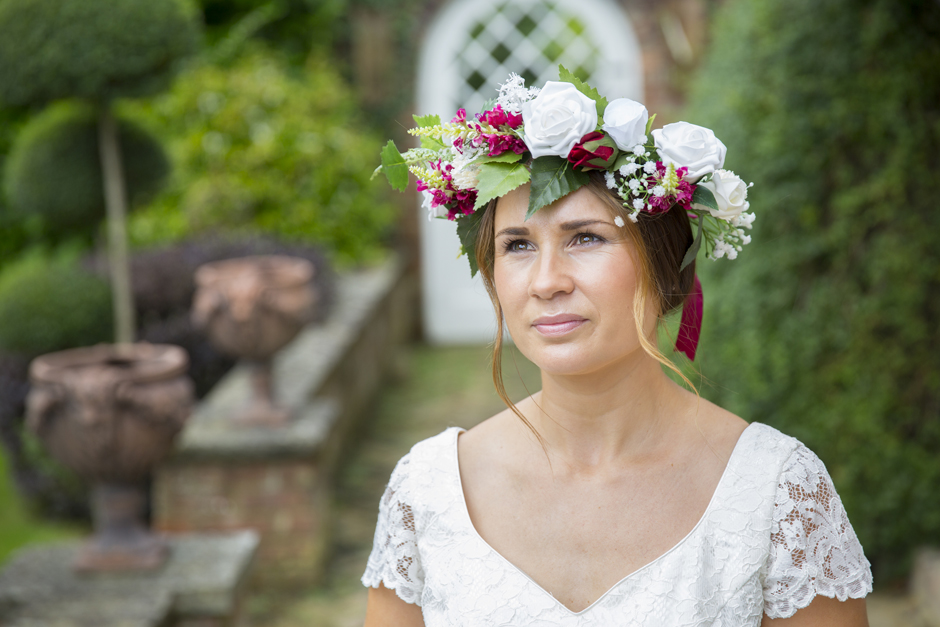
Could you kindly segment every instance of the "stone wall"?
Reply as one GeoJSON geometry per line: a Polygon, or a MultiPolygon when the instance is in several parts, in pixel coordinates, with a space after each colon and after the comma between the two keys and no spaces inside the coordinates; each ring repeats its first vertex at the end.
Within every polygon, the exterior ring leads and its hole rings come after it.
{"type": "Polygon", "coordinates": [[[395,357],[396,348],[413,336],[416,284],[397,259],[376,269],[338,277],[336,307],[325,324],[309,327],[274,359],[275,394],[279,402],[295,410],[295,420],[283,428],[246,428],[233,425],[229,417],[248,399],[247,370],[236,367],[195,410],[171,457],[156,472],[154,482],[154,527],[165,532],[185,532],[250,528],[261,535],[254,578],[263,585],[289,586],[316,582],[327,557],[330,532],[330,497],[334,470],[395,357]]]}

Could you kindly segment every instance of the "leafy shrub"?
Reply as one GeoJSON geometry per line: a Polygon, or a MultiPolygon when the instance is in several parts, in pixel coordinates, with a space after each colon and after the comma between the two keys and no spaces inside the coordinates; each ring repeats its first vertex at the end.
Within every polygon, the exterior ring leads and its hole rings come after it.
{"type": "Polygon", "coordinates": [[[108,341],[111,337],[112,314],[110,288],[106,282],[82,269],[72,262],[32,255],[20,261],[8,265],[0,276],[0,349],[33,357],[43,353],[108,341]]]}
{"type": "Polygon", "coordinates": [[[936,542],[940,521],[940,336],[935,328],[940,315],[940,238],[935,183],[940,166],[940,4],[931,0],[734,0],[722,7],[713,25],[714,47],[694,92],[692,119],[713,129],[728,144],[729,166],[755,184],[751,200],[758,215],[752,243],[736,262],[709,264],[701,368],[716,384],[710,396],[746,418],[771,424],[803,440],[825,460],[878,577],[890,578],[905,572],[913,546],[936,542]]]}
{"type": "Polygon", "coordinates": [[[364,127],[350,91],[324,58],[314,56],[299,76],[290,75],[278,54],[257,48],[226,68],[206,65],[190,70],[169,93],[145,105],[127,103],[125,112],[144,115],[164,127],[177,176],[167,192],[131,220],[130,233],[136,244],[151,244],[182,240],[205,230],[259,231],[285,239],[322,245],[339,263],[360,262],[380,254],[395,215],[385,190],[370,179],[380,146],[378,138],[364,127]]]}
{"type": "Polygon", "coordinates": [[[118,96],[150,95],[165,88],[176,69],[176,62],[196,49],[199,38],[199,25],[190,6],[182,0],[163,0],[152,2],[133,0],[4,0],[0,5],[0,73],[4,78],[0,83],[0,100],[10,104],[32,104],[68,97],[102,100],[118,96]]]}
{"type": "MultiPolygon", "coordinates": [[[[54,235],[93,231],[105,217],[105,207],[101,165],[99,157],[97,118],[93,107],[67,103],[47,109],[29,122],[18,136],[5,165],[4,184],[10,206],[23,219],[33,213],[43,217],[43,230],[54,235]]],[[[137,125],[121,120],[119,131],[127,194],[132,205],[148,199],[162,186],[169,172],[169,163],[160,143],[137,125]]]]}

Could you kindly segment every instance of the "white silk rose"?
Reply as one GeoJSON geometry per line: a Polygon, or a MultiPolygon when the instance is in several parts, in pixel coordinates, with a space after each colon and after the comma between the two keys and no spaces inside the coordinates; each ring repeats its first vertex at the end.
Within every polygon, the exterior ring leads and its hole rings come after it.
{"type": "Polygon", "coordinates": [[[580,92],[571,83],[548,81],[535,98],[523,104],[521,110],[524,126],[524,135],[523,140],[534,158],[551,155],[559,156],[565,158],[583,136],[595,130],[597,125],[597,109],[594,101],[580,92]]]}
{"type": "Polygon", "coordinates": [[[713,131],[707,128],[685,122],[676,122],[652,131],[655,146],[662,162],[667,165],[671,163],[678,169],[685,166],[688,170],[683,179],[692,184],[723,166],[727,147],[715,136],[713,131]]]}
{"type": "Polygon", "coordinates": [[[643,144],[646,140],[646,128],[649,117],[647,109],[639,102],[626,98],[620,98],[610,102],[606,108],[603,116],[604,122],[602,128],[614,141],[619,149],[625,151],[630,151],[638,144],[643,144]]]}
{"type": "Polygon", "coordinates": [[[736,218],[749,208],[747,197],[748,186],[737,175],[730,171],[718,169],[709,180],[698,184],[712,192],[718,206],[717,210],[709,208],[696,204],[695,207],[706,210],[715,217],[729,222],[736,218]]]}

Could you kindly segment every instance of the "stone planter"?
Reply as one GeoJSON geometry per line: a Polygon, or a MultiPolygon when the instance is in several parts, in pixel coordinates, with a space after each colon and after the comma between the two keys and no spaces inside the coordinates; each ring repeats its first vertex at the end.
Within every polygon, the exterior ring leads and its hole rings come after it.
{"type": "Polygon", "coordinates": [[[209,263],[200,267],[195,274],[197,289],[193,303],[192,318],[196,326],[205,329],[211,342],[222,352],[241,359],[250,367],[253,393],[249,402],[233,419],[243,425],[285,425],[292,416],[290,410],[276,403],[273,392],[271,361],[274,354],[289,343],[312,318],[316,297],[312,284],[314,266],[303,258],[271,255],[246,257],[209,263]]]}
{"type": "Polygon", "coordinates": [[[48,354],[35,359],[30,366],[31,389],[27,401],[27,427],[37,435],[54,458],[94,485],[92,506],[96,533],[79,553],[75,565],[76,569],[97,571],[151,569],[159,567],[167,556],[165,541],[150,533],[143,521],[146,499],[145,482],[154,466],[171,450],[175,437],[189,416],[193,399],[193,382],[185,375],[189,359],[183,349],[175,346],[139,343],[120,347],[106,344],[48,354]]]}

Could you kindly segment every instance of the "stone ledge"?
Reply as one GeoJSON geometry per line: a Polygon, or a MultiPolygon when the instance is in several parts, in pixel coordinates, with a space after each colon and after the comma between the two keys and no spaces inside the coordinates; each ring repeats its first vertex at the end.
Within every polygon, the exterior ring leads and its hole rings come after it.
{"type": "Polygon", "coordinates": [[[206,619],[206,624],[233,625],[239,611],[240,597],[260,538],[253,530],[229,534],[219,534],[166,536],[171,545],[171,554],[165,566],[157,572],[78,575],[70,568],[80,545],[76,542],[49,545],[21,550],[13,556],[0,575],[0,624],[7,627],[166,627],[191,619],[206,619]]]}
{"type": "Polygon", "coordinates": [[[197,407],[180,437],[168,463],[172,464],[184,460],[269,458],[280,455],[314,458],[327,441],[341,413],[339,405],[325,393],[327,384],[346,354],[352,349],[377,307],[402,278],[405,266],[395,257],[380,267],[338,276],[335,306],[329,317],[321,324],[309,326],[288,346],[276,355],[273,361],[275,397],[280,404],[296,412],[296,418],[287,426],[276,428],[240,428],[230,423],[230,417],[248,402],[250,391],[247,368],[235,366],[197,407]]]}
{"type": "Polygon", "coordinates": [[[918,617],[926,627],[940,627],[940,550],[932,548],[922,548],[915,554],[914,565],[911,577],[911,590],[915,605],[919,615],[918,617]]]}

